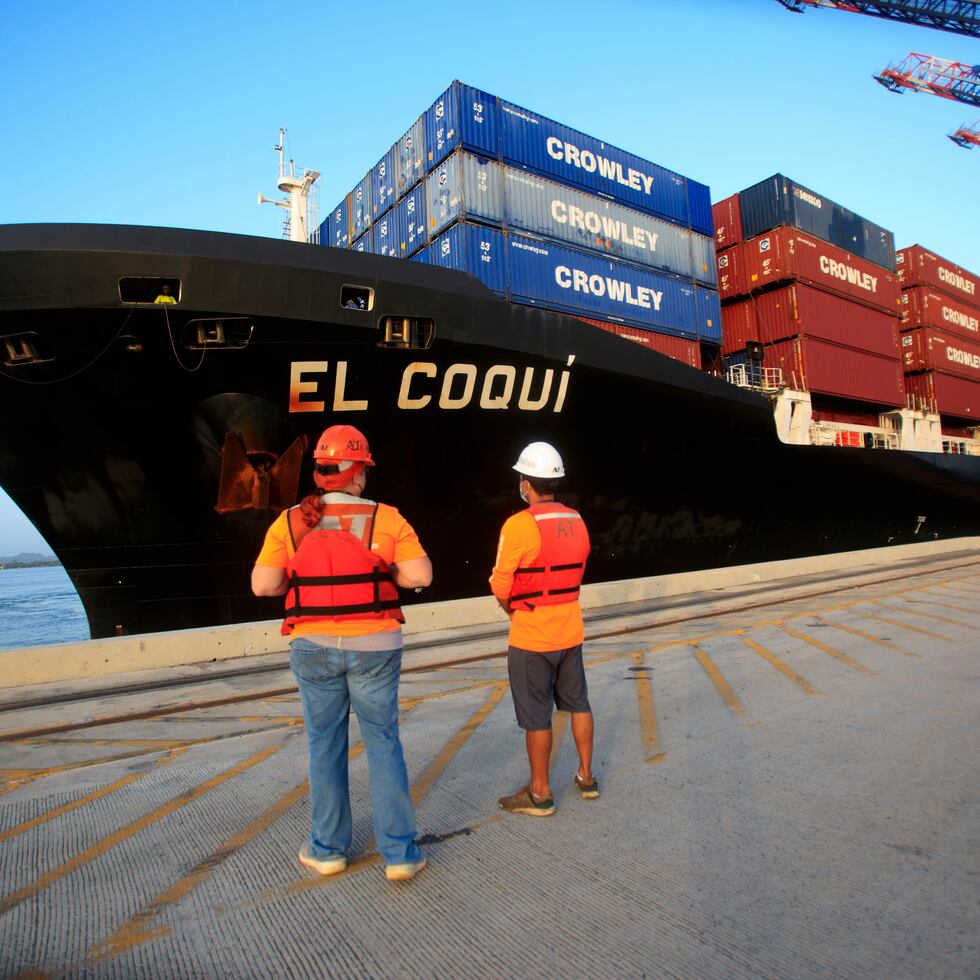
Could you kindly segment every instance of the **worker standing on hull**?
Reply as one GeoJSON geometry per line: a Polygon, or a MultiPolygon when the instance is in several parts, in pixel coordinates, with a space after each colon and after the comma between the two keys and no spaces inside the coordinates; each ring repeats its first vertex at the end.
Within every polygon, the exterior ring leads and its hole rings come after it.
{"type": "Polygon", "coordinates": [[[314,451],[314,480],[320,492],[283,512],[270,527],[252,573],[252,591],[259,596],[286,595],[283,633],[290,636],[290,664],[299,686],[310,753],[309,775],[312,818],[311,836],[299,852],[299,862],[326,876],[344,871],[353,833],[348,781],[348,724],[350,708],[356,713],[368,761],[376,842],[390,880],[409,880],[427,863],[416,841],[417,831],[398,726],[398,693],[403,645],[397,588],[427,587],[432,581],[432,566],[412,527],[394,507],[365,499],[366,468],[374,465],[365,436],[351,425],[334,425],[323,432],[314,451]]]}
{"type": "Polygon", "coordinates": [[[524,729],[531,776],[529,785],[498,802],[506,811],[537,816],[550,816],[556,811],[549,779],[549,761],[552,745],[552,707],[570,712],[572,731],[580,761],[575,784],[583,798],[592,799],[599,797],[598,783],[592,772],[593,722],[582,658],[584,627],[578,593],[590,547],[587,529],[580,513],[555,501],[555,490],[565,471],[561,457],[552,445],[538,441],[526,446],[513,468],[520,474],[519,494],[529,507],[505,521],[500,535],[496,561],[490,580],[491,589],[511,620],[508,656],[508,672],[518,724],[524,729]]]}

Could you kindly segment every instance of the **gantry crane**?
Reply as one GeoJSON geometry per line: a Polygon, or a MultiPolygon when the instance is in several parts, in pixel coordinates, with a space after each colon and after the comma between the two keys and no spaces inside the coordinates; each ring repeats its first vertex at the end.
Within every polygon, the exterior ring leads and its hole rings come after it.
{"type": "Polygon", "coordinates": [[[964,63],[945,60],[913,52],[897,64],[889,66],[873,78],[889,90],[900,94],[906,89],[930,93],[945,98],[980,106],[980,65],[971,66],[964,63]]]}
{"type": "Polygon", "coordinates": [[[974,37],[980,37],[980,3],[963,0],[907,0],[903,2],[891,2],[884,0],[877,2],[865,2],[859,0],[782,0],[776,0],[792,12],[803,13],[807,7],[826,7],[924,26],[974,37]]]}
{"type": "Polygon", "coordinates": [[[963,148],[970,149],[975,145],[980,146],[980,120],[977,120],[971,128],[964,123],[960,128],[953,133],[948,134],[950,140],[963,148]]]}

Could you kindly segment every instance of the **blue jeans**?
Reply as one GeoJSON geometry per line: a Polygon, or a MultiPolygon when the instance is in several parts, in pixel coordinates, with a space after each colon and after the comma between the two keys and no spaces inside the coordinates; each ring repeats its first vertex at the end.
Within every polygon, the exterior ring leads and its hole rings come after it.
{"type": "Polygon", "coordinates": [[[302,636],[291,642],[290,662],[301,696],[310,755],[309,776],[312,813],[311,854],[319,859],[343,855],[351,845],[352,827],[348,777],[348,720],[351,707],[357,716],[368,761],[376,845],[386,864],[412,863],[421,859],[422,851],[415,842],[417,830],[409,792],[408,777],[399,735],[397,696],[403,650],[361,651],[324,647],[302,636]]]}

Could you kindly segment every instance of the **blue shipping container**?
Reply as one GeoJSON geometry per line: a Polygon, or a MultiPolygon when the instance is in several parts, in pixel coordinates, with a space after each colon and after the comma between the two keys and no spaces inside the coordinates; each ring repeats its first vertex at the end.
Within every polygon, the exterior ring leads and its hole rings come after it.
{"type": "Polygon", "coordinates": [[[425,245],[427,239],[426,222],[426,198],[424,185],[419,185],[407,194],[392,210],[389,216],[394,228],[397,256],[403,258],[410,257],[425,245]]]}
{"type": "Polygon", "coordinates": [[[493,290],[514,301],[585,316],[608,318],[664,333],[715,341],[720,337],[720,307],[716,293],[620,262],[516,235],[505,235],[496,229],[459,222],[429,244],[427,252],[429,262],[473,274],[493,290]]]}
{"type": "Polygon", "coordinates": [[[426,172],[424,116],[420,116],[413,125],[395,145],[396,165],[396,197],[399,201],[411,189],[422,180],[426,172]]]}
{"type": "Polygon", "coordinates": [[[371,201],[371,173],[369,172],[352,191],[348,197],[349,205],[349,221],[350,227],[349,238],[351,242],[355,241],[370,227],[373,216],[371,201]]]}
{"type": "Polygon", "coordinates": [[[475,276],[491,289],[501,295],[506,295],[505,248],[505,236],[498,230],[476,225],[458,223],[431,242],[426,251],[428,260],[431,264],[466,272],[475,276]]]}
{"type": "Polygon", "coordinates": [[[508,239],[507,266],[510,298],[586,315],[613,316],[622,321],[691,338],[697,337],[700,330],[697,288],[670,278],[607,258],[584,253],[511,234],[508,239]]]}
{"type": "Polygon", "coordinates": [[[371,170],[371,193],[372,215],[375,220],[392,207],[395,202],[395,146],[393,146],[371,170]]]}
{"type": "Polygon", "coordinates": [[[461,148],[527,169],[656,215],[704,234],[714,236],[709,189],[704,185],[485,92],[455,81],[424,114],[427,171],[439,164],[449,153],[461,148]]]}
{"type": "Polygon", "coordinates": [[[350,245],[349,232],[349,197],[345,196],[343,200],[335,207],[321,227],[321,244],[341,248],[346,248],[350,245]]]}
{"type": "Polygon", "coordinates": [[[497,98],[489,94],[455,81],[433,104],[424,114],[424,123],[426,158],[425,164],[427,172],[441,162],[449,153],[458,148],[467,148],[485,156],[496,157],[498,152],[497,98]]]}
{"type": "Polygon", "coordinates": [[[399,257],[397,236],[395,223],[393,219],[393,212],[388,212],[373,223],[370,233],[373,237],[372,242],[372,249],[375,254],[391,257],[399,257]]]}
{"type": "Polygon", "coordinates": [[[425,180],[426,211],[428,235],[431,239],[455,221],[463,219],[500,225],[503,217],[503,203],[499,164],[485,158],[462,152],[456,152],[441,162],[425,180]]]}
{"type": "Polygon", "coordinates": [[[374,228],[369,228],[358,240],[353,243],[351,250],[369,253],[374,253],[374,228]]]}
{"type": "Polygon", "coordinates": [[[896,267],[893,234],[842,206],[813,192],[780,174],[777,174],[740,192],[739,197],[743,238],[748,239],[776,227],[790,225],[893,271],[896,267]]]}

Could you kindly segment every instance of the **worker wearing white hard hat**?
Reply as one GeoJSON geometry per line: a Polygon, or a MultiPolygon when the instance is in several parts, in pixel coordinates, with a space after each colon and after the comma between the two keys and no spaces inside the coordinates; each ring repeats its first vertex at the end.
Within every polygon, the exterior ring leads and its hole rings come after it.
{"type": "Polygon", "coordinates": [[[568,710],[580,764],[574,782],[584,799],[599,797],[598,783],[592,771],[593,722],[582,658],[584,627],[578,593],[590,548],[587,529],[580,513],[554,499],[559,480],[566,475],[563,460],[553,445],[538,441],[525,446],[513,468],[519,475],[518,494],[529,506],[506,521],[500,533],[496,562],[490,580],[491,589],[511,620],[508,657],[510,683],[518,724],[524,729],[531,776],[528,786],[499,800],[501,808],[511,812],[547,817],[556,811],[550,784],[549,761],[552,745],[552,709],[568,710]]]}

